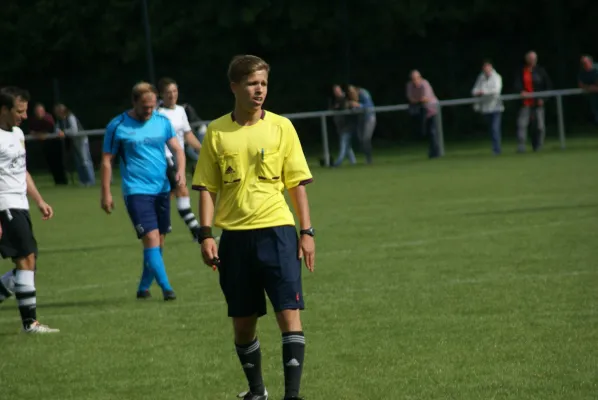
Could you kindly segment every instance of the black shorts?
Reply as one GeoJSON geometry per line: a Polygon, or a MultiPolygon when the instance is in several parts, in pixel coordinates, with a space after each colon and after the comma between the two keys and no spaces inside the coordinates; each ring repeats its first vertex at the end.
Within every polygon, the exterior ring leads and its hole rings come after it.
{"type": "Polygon", "coordinates": [[[32,254],[37,255],[38,251],[37,242],[34,236],[29,211],[24,209],[9,209],[0,211],[0,222],[2,229],[2,236],[0,239],[0,255],[4,258],[12,258],[13,260],[26,257],[32,254]]]}
{"type": "Polygon", "coordinates": [[[229,317],[247,317],[257,314],[259,318],[267,313],[265,294],[266,292],[276,313],[288,309],[304,309],[301,276],[301,261],[298,257],[298,236],[294,226],[281,226],[269,228],[239,231],[232,231],[226,230],[222,232],[218,254],[221,262],[219,267],[221,288],[227,301],[229,317]]]}
{"type": "Polygon", "coordinates": [[[171,191],[174,191],[177,187],[178,185],[176,179],[177,167],[176,162],[173,155],[169,157],[166,157],[167,161],[167,168],[166,172],[168,180],[169,180],[171,191]]]}

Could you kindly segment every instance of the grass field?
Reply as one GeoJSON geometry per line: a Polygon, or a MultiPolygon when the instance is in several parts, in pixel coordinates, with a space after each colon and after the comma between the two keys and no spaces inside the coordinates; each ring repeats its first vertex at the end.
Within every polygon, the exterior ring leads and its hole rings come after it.
{"type": "MultiPolygon", "coordinates": [[[[540,154],[515,155],[510,147],[502,157],[491,157],[487,146],[465,150],[432,162],[423,158],[424,151],[398,157],[388,150],[373,166],[325,170],[314,167],[316,181],[309,190],[318,247],[316,273],[303,275],[307,308],[303,315],[307,341],[303,394],[309,400],[352,399],[493,399],[584,400],[598,397],[598,140],[571,141],[568,151],[550,149],[540,154]]],[[[178,217],[173,212],[173,234],[168,238],[165,259],[178,300],[169,304],[161,301],[156,286],[153,301],[135,301],[136,284],[141,268],[141,252],[120,198],[114,215],[107,216],[99,209],[99,189],[57,188],[42,183],[40,188],[57,213],[54,220],[43,223],[34,209],[34,224],[40,247],[39,271],[37,277],[39,320],[62,330],[59,335],[31,337],[20,334],[18,312],[12,299],[0,305],[0,400],[231,399],[246,386],[233,346],[230,324],[216,274],[201,264],[200,254],[178,217]]],[[[260,324],[265,381],[273,399],[282,399],[281,340],[271,313],[260,324]]],[[[121,193],[115,185],[115,198],[121,193]]]]}

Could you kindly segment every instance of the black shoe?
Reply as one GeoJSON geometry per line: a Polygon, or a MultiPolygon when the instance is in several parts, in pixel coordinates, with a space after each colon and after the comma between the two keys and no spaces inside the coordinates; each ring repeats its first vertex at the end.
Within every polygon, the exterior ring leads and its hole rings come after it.
{"type": "Polygon", "coordinates": [[[249,391],[240,393],[237,397],[238,398],[245,400],[268,400],[268,394],[267,390],[265,390],[263,395],[258,395],[254,394],[249,391]]]}
{"type": "Polygon", "coordinates": [[[286,397],[282,400],[304,400],[304,398],[300,397],[286,397]]]}
{"type": "Polygon", "coordinates": [[[148,290],[144,290],[146,291],[138,291],[137,294],[137,299],[148,299],[152,297],[150,291],[148,290]]]}
{"type": "Polygon", "coordinates": [[[174,291],[164,291],[163,293],[164,301],[169,301],[176,300],[176,295],[174,291]]]}

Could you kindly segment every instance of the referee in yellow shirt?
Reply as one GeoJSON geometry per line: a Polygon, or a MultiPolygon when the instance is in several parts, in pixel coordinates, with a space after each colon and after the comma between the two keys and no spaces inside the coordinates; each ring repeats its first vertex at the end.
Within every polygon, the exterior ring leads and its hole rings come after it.
{"type": "Polygon", "coordinates": [[[313,181],[296,131],[288,119],[262,109],[267,93],[270,66],[263,60],[252,55],[235,56],[229,65],[228,76],[235,99],[235,110],[209,124],[193,179],[193,188],[200,191],[200,239],[204,262],[219,269],[221,287],[228,305],[228,314],[233,320],[236,350],[249,384],[249,391],[240,394],[241,399],[266,400],[268,395],[262,379],[260,344],[256,335],[257,319],[266,314],[266,292],[271,302],[282,334],[282,347],[285,384],[285,400],[300,399],[299,390],[304,359],[305,339],[299,313],[304,307],[301,278],[301,258],[309,270],[313,272],[315,255],[314,231],[311,225],[307,195],[305,185],[313,181]],[[294,219],[282,193],[287,188],[300,224],[299,237],[296,230],[294,219]],[[213,237],[211,225],[213,220],[215,225],[223,230],[219,250],[213,237]]]}

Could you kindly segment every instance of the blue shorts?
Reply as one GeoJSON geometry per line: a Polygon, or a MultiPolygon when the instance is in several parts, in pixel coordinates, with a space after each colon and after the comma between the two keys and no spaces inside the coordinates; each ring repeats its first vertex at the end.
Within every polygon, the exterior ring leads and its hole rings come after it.
{"type": "Polygon", "coordinates": [[[223,231],[221,237],[218,253],[220,260],[220,285],[228,305],[228,317],[246,317],[254,315],[261,316],[265,315],[267,310],[265,294],[267,294],[275,312],[290,309],[304,309],[301,276],[301,261],[298,257],[298,236],[294,226],[280,226],[271,228],[237,231],[223,231]]]}
{"type": "Polygon", "coordinates": [[[136,194],[125,196],[124,200],[128,213],[137,233],[137,237],[141,238],[150,232],[157,229],[162,234],[171,233],[170,206],[170,193],[161,193],[157,195],[136,194]]]}

